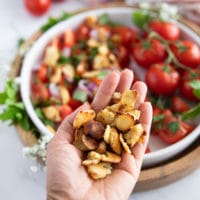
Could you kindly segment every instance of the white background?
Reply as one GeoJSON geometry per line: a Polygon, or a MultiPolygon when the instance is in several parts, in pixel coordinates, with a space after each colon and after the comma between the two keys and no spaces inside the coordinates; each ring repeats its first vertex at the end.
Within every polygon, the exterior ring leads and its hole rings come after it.
{"type": "MultiPolygon", "coordinates": [[[[23,147],[16,133],[15,129],[5,124],[0,123],[0,195],[0,199],[9,200],[27,200],[25,199],[33,200],[46,199],[45,182],[45,172],[38,171],[35,175],[30,170],[30,166],[36,163],[34,161],[26,160],[22,155],[22,149],[23,147]]],[[[20,37],[28,38],[33,33],[47,20],[47,16],[50,15],[58,16],[61,10],[71,11],[83,7],[84,5],[77,1],[67,1],[63,3],[54,3],[49,12],[45,16],[37,18],[30,15],[23,6],[23,0],[0,0],[0,91],[2,91],[5,80],[5,71],[11,62],[16,52],[16,47],[17,39],[20,37]]],[[[145,192],[136,193],[134,192],[129,200],[175,200],[179,199],[184,200],[196,200],[200,199],[200,190],[199,186],[200,180],[200,169],[199,169],[185,178],[167,186],[157,189],[145,192]]]]}

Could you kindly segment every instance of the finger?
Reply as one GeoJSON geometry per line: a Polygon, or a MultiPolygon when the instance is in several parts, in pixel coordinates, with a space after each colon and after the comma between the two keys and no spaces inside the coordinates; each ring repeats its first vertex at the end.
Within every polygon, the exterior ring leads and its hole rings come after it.
{"type": "Polygon", "coordinates": [[[61,140],[65,139],[64,140],[63,142],[72,143],[73,137],[73,123],[74,119],[78,113],[79,112],[82,110],[86,110],[91,108],[89,104],[87,103],[85,103],[77,109],[71,114],[66,117],[59,127],[56,134],[53,139],[58,140],[56,139],[61,140]]]}
{"type": "Polygon", "coordinates": [[[138,82],[135,82],[132,88],[132,89],[137,91],[139,95],[136,103],[135,106],[136,109],[139,107],[142,102],[144,102],[144,101],[146,97],[147,91],[147,87],[145,83],[140,81],[136,81],[138,82]]]}
{"type": "Polygon", "coordinates": [[[117,89],[115,90],[121,93],[125,90],[128,89],[130,89],[131,86],[133,81],[133,76],[134,78],[133,73],[133,71],[129,70],[130,69],[126,69],[122,71],[121,74],[117,89]]]}
{"type": "Polygon", "coordinates": [[[116,89],[120,79],[120,74],[117,72],[113,71],[104,79],[99,87],[97,92],[92,103],[92,108],[96,111],[98,111],[104,108],[109,102],[112,96],[112,95],[116,89]]]}
{"type": "Polygon", "coordinates": [[[132,150],[132,154],[133,154],[138,164],[138,166],[141,166],[143,158],[147,145],[147,144],[149,140],[150,131],[151,127],[152,117],[153,113],[151,103],[149,102],[145,102],[140,105],[141,114],[140,121],[145,130],[146,135],[145,139],[142,143],[138,144],[135,145],[132,150]]]}

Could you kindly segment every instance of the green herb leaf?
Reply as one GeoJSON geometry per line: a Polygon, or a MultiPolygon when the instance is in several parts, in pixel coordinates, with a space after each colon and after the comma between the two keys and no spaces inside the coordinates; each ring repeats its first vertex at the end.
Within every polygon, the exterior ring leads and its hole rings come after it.
{"type": "Polygon", "coordinates": [[[142,47],[145,49],[150,49],[151,47],[151,43],[148,41],[146,41],[142,43],[142,47]]]}
{"type": "Polygon", "coordinates": [[[97,77],[102,80],[107,76],[109,72],[104,70],[100,72],[97,77]]]}
{"type": "Polygon", "coordinates": [[[8,104],[8,102],[11,103],[16,101],[16,97],[18,88],[15,84],[14,81],[10,80],[6,82],[5,87],[5,91],[1,93],[0,94],[0,105],[4,104],[8,104]]]}
{"type": "Polygon", "coordinates": [[[200,104],[197,105],[189,110],[183,113],[182,112],[181,119],[182,120],[192,120],[197,117],[200,113],[200,104]]]}
{"type": "Polygon", "coordinates": [[[172,133],[176,133],[179,129],[179,123],[176,121],[172,122],[171,122],[167,124],[167,126],[170,130],[172,133]]]}
{"type": "Polygon", "coordinates": [[[192,80],[194,81],[190,81],[189,85],[193,88],[193,93],[196,97],[200,99],[200,80],[192,80]]]}
{"type": "Polygon", "coordinates": [[[164,120],[165,116],[164,114],[162,114],[154,116],[152,122],[155,123],[159,122],[164,120]]]}
{"type": "Polygon", "coordinates": [[[70,13],[64,12],[59,18],[55,18],[51,16],[49,17],[48,22],[41,27],[41,31],[44,32],[46,31],[58,23],[67,19],[71,17],[73,15],[70,13]]]}
{"type": "Polygon", "coordinates": [[[25,41],[23,38],[19,38],[17,42],[17,47],[20,48],[23,44],[25,41]]]}
{"type": "Polygon", "coordinates": [[[58,64],[65,64],[70,62],[70,58],[68,57],[64,57],[66,56],[61,55],[58,61],[58,64]]]}
{"type": "Polygon", "coordinates": [[[36,114],[41,121],[46,125],[51,125],[49,126],[54,127],[54,122],[46,118],[43,112],[40,108],[36,108],[35,110],[36,114]]]}
{"type": "Polygon", "coordinates": [[[89,59],[93,60],[94,58],[98,53],[98,48],[94,47],[95,48],[91,48],[89,54],[89,59]]]}
{"type": "Polygon", "coordinates": [[[139,11],[135,11],[132,15],[132,20],[134,24],[140,28],[145,29],[146,29],[149,22],[151,18],[151,16],[149,12],[142,10],[137,10],[139,11]]]}
{"type": "Polygon", "coordinates": [[[101,25],[105,25],[110,23],[110,19],[109,15],[105,13],[106,14],[101,15],[98,20],[98,23],[101,25]]]}
{"type": "Polygon", "coordinates": [[[83,102],[85,102],[87,99],[87,93],[85,91],[77,90],[73,93],[73,98],[76,100],[83,102]]]}

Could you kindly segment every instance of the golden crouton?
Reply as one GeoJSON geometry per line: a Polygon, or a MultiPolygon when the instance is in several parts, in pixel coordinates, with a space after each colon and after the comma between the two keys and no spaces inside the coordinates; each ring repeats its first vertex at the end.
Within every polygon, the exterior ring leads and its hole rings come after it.
{"type": "Polygon", "coordinates": [[[112,168],[111,163],[101,162],[97,164],[92,164],[87,166],[88,172],[88,173],[92,178],[96,180],[99,179],[103,178],[110,174],[111,174],[111,172],[112,168]]]}
{"type": "Polygon", "coordinates": [[[55,106],[49,106],[42,109],[42,110],[46,118],[55,122],[60,122],[61,120],[60,114],[58,108],[55,106]]]}
{"type": "Polygon", "coordinates": [[[83,110],[85,111],[80,111],[75,118],[74,122],[73,123],[73,127],[77,129],[79,128],[87,122],[92,121],[95,117],[96,114],[95,113],[93,110],[83,110]]]}
{"type": "Polygon", "coordinates": [[[81,129],[77,129],[75,133],[74,145],[80,150],[82,151],[86,151],[96,149],[97,146],[97,142],[93,139],[85,135],[85,134],[82,128],[81,129]]]}
{"type": "Polygon", "coordinates": [[[126,131],[128,130],[134,125],[135,121],[131,115],[127,114],[123,114],[125,113],[121,114],[120,114],[116,116],[115,120],[115,124],[118,130],[122,131],[126,131]]]}
{"type": "Polygon", "coordinates": [[[103,153],[101,156],[101,160],[106,162],[115,163],[119,163],[121,161],[121,157],[119,155],[106,151],[104,155],[103,153]]]}
{"type": "Polygon", "coordinates": [[[110,146],[113,151],[118,154],[121,154],[121,149],[122,151],[121,144],[119,139],[119,135],[116,129],[115,128],[111,128],[110,135],[110,146]]]}
{"type": "Polygon", "coordinates": [[[52,67],[56,65],[59,58],[59,53],[58,49],[54,46],[50,46],[46,48],[44,59],[44,63],[47,65],[52,67]]]}
{"type": "Polygon", "coordinates": [[[124,150],[126,151],[124,152],[131,154],[131,151],[127,143],[125,142],[122,134],[120,134],[119,139],[120,137],[120,141],[122,145],[124,150]]]}
{"type": "Polygon", "coordinates": [[[124,133],[124,137],[126,141],[126,143],[132,147],[133,146],[137,143],[142,135],[143,135],[144,131],[144,130],[141,124],[137,124],[132,127],[131,128],[125,135],[124,133]]]}

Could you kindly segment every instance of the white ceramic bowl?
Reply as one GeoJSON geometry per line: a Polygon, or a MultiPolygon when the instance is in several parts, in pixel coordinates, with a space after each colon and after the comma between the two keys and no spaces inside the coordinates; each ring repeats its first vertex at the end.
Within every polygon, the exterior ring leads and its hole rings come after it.
{"type": "MultiPolygon", "coordinates": [[[[44,50],[50,40],[56,36],[64,32],[64,30],[68,28],[75,29],[87,16],[96,15],[98,16],[108,12],[112,20],[128,25],[133,25],[131,20],[131,16],[135,9],[127,7],[111,7],[107,8],[101,8],[88,11],[78,14],[65,21],[61,22],[46,32],[36,41],[28,52],[23,62],[21,73],[21,88],[20,86],[22,99],[25,105],[25,107],[30,117],[37,128],[45,135],[53,135],[45,126],[37,116],[35,112],[32,104],[30,98],[30,81],[32,68],[40,61],[44,50]]],[[[155,151],[145,155],[144,160],[143,166],[145,167],[157,164],[170,158],[174,156],[182,151],[187,147],[199,136],[200,130],[200,124],[190,134],[180,141],[172,145],[168,146],[163,143],[152,137],[150,141],[150,148],[155,151]]],[[[198,35],[182,24],[175,22],[179,26],[182,31],[184,37],[188,37],[199,45],[200,45],[200,40],[198,35]]],[[[140,75],[143,72],[138,68],[140,71],[140,75]]]]}

